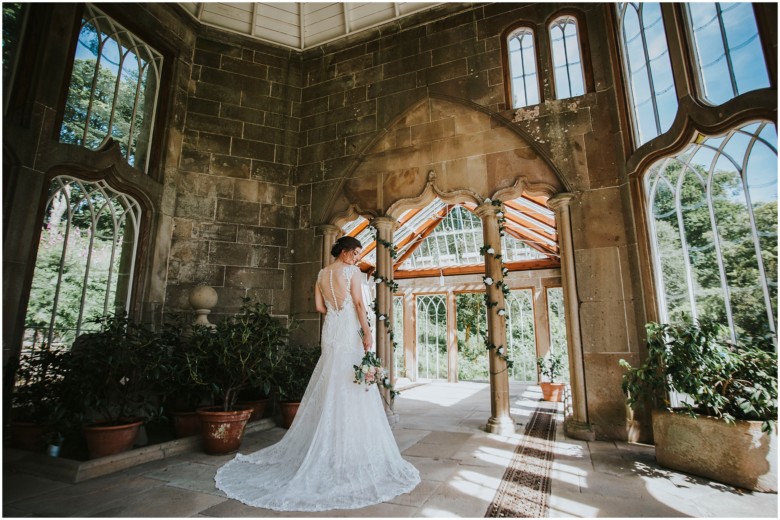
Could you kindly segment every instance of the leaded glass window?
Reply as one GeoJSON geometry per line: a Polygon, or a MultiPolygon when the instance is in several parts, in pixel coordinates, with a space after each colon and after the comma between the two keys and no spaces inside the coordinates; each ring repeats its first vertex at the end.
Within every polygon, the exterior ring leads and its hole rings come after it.
{"type": "Polygon", "coordinates": [[[431,295],[416,295],[417,313],[416,319],[417,329],[417,352],[418,378],[427,379],[447,379],[448,374],[446,302],[446,297],[440,293],[431,295]]]}
{"type": "Polygon", "coordinates": [[[660,135],[669,129],[674,120],[678,106],[677,98],[660,4],[654,3],[625,2],[617,5],[621,48],[624,68],[628,85],[629,100],[633,114],[633,125],[636,144],[640,145],[660,135]]]}
{"type": "Polygon", "coordinates": [[[562,355],[562,370],[561,381],[565,382],[569,382],[569,370],[565,310],[563,298],[563,289],[560,287],[550,287],[546,289],[548,321],[549,322],[550,346],[551,351],[562,355]]]}
{"type": "Polygon", "coordinates": [[[552,22],[549,28],[552,53],[556,99],[563,99],[583,95],[585,90],[583,70],[576,18],[570,16],[558,17],[552,22]]]}
{"type": "Polygon", "coordinates": [[[533,305],[533,292],[530,288],[520,290],[512,290],[505,300],[507,332],[507,354],[514,364],[510,370],[510,380],[520,382],[537,383],[536,360],[536,347],[533,305]]]}
{"type": "Polygon", "coordinates": [[[488,353],[485,343],[485,336],[487,332],[485,298],[483,293],[457,293],[455,298],[456,306],[456,316],[458,351],[457,364],[459,381],[487,381],[489,377],[489,366],[488,353]]]}
{"type": "Polygon", "coordinates": [[[768,122],[755,122],[730,131],[725,135],[699,138],[677,155],[653,163],[645,179],[651,242],[653,253],[660,317],[665,322],[678,319],[684,314],[694,319],[705,315],[729,326],[733,340],[745,333],[756,335],[776,332],[777,294],[777,134],[775,125],[768,122]]]}
{"type": "Polygon", "coordinates": [[[511,78],[510,82],[513,108],[518,108],[538,104],[540,100],[534,36],[533,30],[527,27],[522,27],[510,33],[507,43],[509,59],[509,70],[511,78]]]}
{"type": "Polygon", "coordinates": [[[698,75],[700,94],[703,99],[714,105],[719,105],[742,93],[770,86],[762,46],[759,36],[752,3],[704,3],[692,2],[685,4],[698,75]]]}
{"type": "Polygon", "coordinates": [[[128,310],[130,300],[129,284],[133,277],[141,212],[139,204],[131,197],[113,190],[104,181],[88,182],[67,176],[58,176],[51,181],[42,228],[26,317],[25,347],[33,347],[43,342],[49,345],[70,345],[75,338],[90,327],[89,320],[109,313],[128,310]]]}
{"type": "Polygon", "coordinates": [[[393,338],[394,346],[393,344],[394,351],[393,355],[394,373],[396,377],[406,377],[406,371],[403,339],[404,309],[404,296],[393,296],[393,329],[394,333],[393,338]]]}
{"type": "Polygon", "coordinates": [[[60,135],[60,142],[80,145],[95,150],[104,146],[110,137],[118,142],[121,152],[130,165],[145,171],[147,169],[163,58],[160,54],[93,6],[87,4],[81,26],[60,135]]]}

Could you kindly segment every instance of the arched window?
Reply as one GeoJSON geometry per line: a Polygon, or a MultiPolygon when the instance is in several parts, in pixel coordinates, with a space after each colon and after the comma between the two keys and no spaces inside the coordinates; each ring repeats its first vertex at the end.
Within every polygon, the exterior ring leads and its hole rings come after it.
{"type": "Polygon", "coordinates": [[[417,353],[418,377],[424,379],[448,379],[448,361],[447,342],[446,297],[440,293],[432,295],[417,295],[417,315],[416,319],[417,329],[417,353]]]}
{"type": "Polygon", "coordinates": [[[669,129],[674,119],[678,107],[677,98],[660,4],[650,3],[625,2],[617,5],[619,30],[623,63],[628,86],[629,101],[633,114],[633,123],[635,139],[638,146],[660,135],[669,129]]]}
{"type": "Polygon", "coordinates": [[[117,141],[124,156],[129,164],[145,171],[147,168],[162,65],[162,56],[93,6],[87,4],[79,36],[63,121],[60,131],[60,142],[81,145],[91,149],[99,149],[110,137],[117,141]]]}
{"type": "Polygon", "coordinates": [[[719,105],[742,93],[770,86],[763,51],[758,33],[753,7],[751,3],[702,3],[692,2],[685,4],[698,75],[698,86],[701,98],[714,105],[719,105]]]}
{"type": "Polygon", "coordinates": [[[79,334],[89,329],[89,320],[113,312],[128,310],[130,299],[129,284],[133,277],[141,212],[140,206],[133,198],[112,189],[104,181],[88,182],[68,176],[57,176],[51,182],[38,249],[36,263],[26,317],[25,347],[35,349],[42,341],[49,345],[70,345],[79,334]]]}
{"type": "Polygon", "coordinates": [[[582,55],[580,46],[576,19],[572,16],[564,16],[556,19],[549,26],[554,76],[556,99],[563,99],[583,95],[585,91],[584,75],[582,63],[582,55]]]}
{"type": "Polygon", "coordinates": [[[648,217],[661,321],[669,322],[685,314],[693,319],[706,315],[728,325],[733,339],[744,333],[759,335],[776,332],[777,291],[777,133],[774,124],[756,121],[717,137],[702,137],[675,156],[654,162],[645,178],[648,217]]]}
{"type": "Polygon", "coordinates": [[[535,46],[533,29],[526,27],[521,27],[511,32],[507,39],[507,43],[512,103],[512,108],[518,108],[540,103],[540,98],[535,46]]]}

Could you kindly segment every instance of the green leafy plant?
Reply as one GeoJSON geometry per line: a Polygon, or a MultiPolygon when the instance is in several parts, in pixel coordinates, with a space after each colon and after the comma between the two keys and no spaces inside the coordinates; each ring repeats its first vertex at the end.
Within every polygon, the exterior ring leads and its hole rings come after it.
{"type": "Polygon", "coordinates": [[[320,356],[321,350],[318,346],[314,346],[295,344],[291,344],[279,352],[279,356],[274,375],[274,380],[277,386],[280,400],[290,402],[299,402],[304,394],[320,356]]]}
{"type": "Polygon", "coordinates": [[[168,353],[168,378],[164,386],[164,402],[168,411],[191,411],[203,404],[211,404],[211,390],[208,386],[197,383],[191,376],[187,355],[193,346],[189,340],[190,333],[189,316],[176,315],[169,317],[159,330],[158,335],[160,341],[168,353]]]}
{"type": "Polygon", "coordinates": [[[98,318],[93,321],[100,327],[100,331],[81,334],[74,342],[66,363],[67,374],[63,380],[64,390],[72,399],[71,405],[77,415],[88,421],[93,419],[113,424],[120,424],[127,419],[155,417],[161,413],[162,388],[169,376],[168,352],[155,333],[140,324],[132,322],[125,313],[98,318]]]}
{"type": "Polygon", "coordinates": [[[67,418],[66,408],[62,398],[63,394],[62,384],[65,373],[65,360],[67,353],[62,349],[53,348],[45,342],[41,347],[20,356],[19,365],[16,371],[15,385],[11,396],[12,416],[13,420],[38,424],[49,430],[58,430],[66,429],[64,423],[67,418]]]}
{"type": "Polygon", "coordinates": [[[270,306],[244,298],[240,314],[219,321],[215,328],[199,326],[194,327],[185,355],[191,379],[198,385],[204,386],[225,411],[233,411],[240,392],[248,387],[263,388],[266,392],[270,390],[274,369],[289,335],[288,327],[270,314],[270,306]]]}
{"type": "Polygon", "coordinates": [[[735,343],[725,339],[726,328],[712,319],[701,318],[696,322],[685,320],[672,324],[647,323],[648,358],[640,367],[634,368],[624,360],[620,359],[620,366],[626,369],[623,379],[622,388],[629,406],[640,409],[645,404],[674,412],[669,397],[672,392],[683,394],[682,410],[695,417],[699,414],[720,418],[730,423],[736,420],[759,420],[764,422],[762,430],[771,432],[777,420],[777,357],[771,336],[755,337],[744,335],[735,343]]]}
{"type": "Polygon", "coordinates": [[[560,377],[562,375],[563,365],[563,358],[562,353],[556,351],[552,351],[545,357],[539,357],[537,360],[537,365],[543,377],[549,378],[549,382],[554,383],[556,378],[560,377]]]}

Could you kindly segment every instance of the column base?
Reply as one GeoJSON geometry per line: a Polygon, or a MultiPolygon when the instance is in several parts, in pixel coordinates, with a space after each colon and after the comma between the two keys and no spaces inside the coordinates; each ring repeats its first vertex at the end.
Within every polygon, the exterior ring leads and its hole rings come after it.
{"type": "Polygon", "coordinates": [[[486,425],[486,432],[501,435],[510,435],[515,433],[515,424],[511,417],[490,417],[486,425]]]}
{"type": "Polygon", "coordinates": [[[391,410],[386,410],[386,415],[389,425],[392,426],[400,421],[400,417],[398,414],[391,410]]]}
{"type": "Polygon", "coordinates": [[[596,437],[595,433],[589,423],[585,423],[574,420],[574,416],[567,416],[564,420],[564,435],[567,437],[579,440],[588,441],[595,441],[596,437]]]}

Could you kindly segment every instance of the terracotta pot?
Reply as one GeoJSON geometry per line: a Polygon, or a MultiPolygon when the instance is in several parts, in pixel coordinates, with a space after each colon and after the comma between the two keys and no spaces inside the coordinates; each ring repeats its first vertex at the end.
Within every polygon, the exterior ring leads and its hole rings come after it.
{"type": "Polygon", "coordinates": [[[143,420],[129,420],[128,422],[118,425],[109,425],[106,423],[96,423],[83,426],[83,430],[87,443],[89,454],[91,459],[103,457],[120,453],[131,449],[137,436],[143,420]]]}
{"type": "Polygon", "coordinates": [[[207,454],[218,455],[233,453],[239,450],[245,427],[253,411],[252,407],[236,407],[235,411],[224,412],[220,407],[206,407],[198,409],[197,413],[200,419],[204,450],[207,454]]]}
{"type": "Polygon", "coordinates": [[[692,417],[685,413],[672,413],[665,411],[654,410],[652,414],[656,459],[661,466],[700,476],[737,487],[760,492],[778,493],[778,451],[777,430],[771,433],[761,432],[762,422],[739,420],[730,425],[723,420],[706,416],[692,417]]]}
{"type": "Polygon", "coordinates": [[[560,383],[540,382],[539,384],[541,388],[544,400],[552,402],[561,402],[563,398],[565,383],[560,383]]]}
{"type": "Polygon", "coordinates": [[[282,424],[284,428],[290,428],[294,420],[301,402],[280,402],[280,405],[282,417],[282,424]]]}
{"type": "Polygon", "coordinates": [[[177,438],[182,438],[201,434],[201,425],[199,417],[196,411],[178,411],[171,413],[174,431],[177,438]]]}
{"type": "Polygon", "coordinates": [[[43,442],[42,438],[45,427],[36,423],[19,421],[13,421],[10,423],[11,433],[11,443],[14,448],[32,451],[40,451],[43,446],[43,442]]]}
{"type": "Polygon", "coordinates": [[[243,406],[248,406],[253,408],[252,414],[249,421],[254,421],[258,420],[262,418],[268,401],[268,399],[259,399],[261,400],[242,401],[238,401],[236,405],[243,406]]]}

